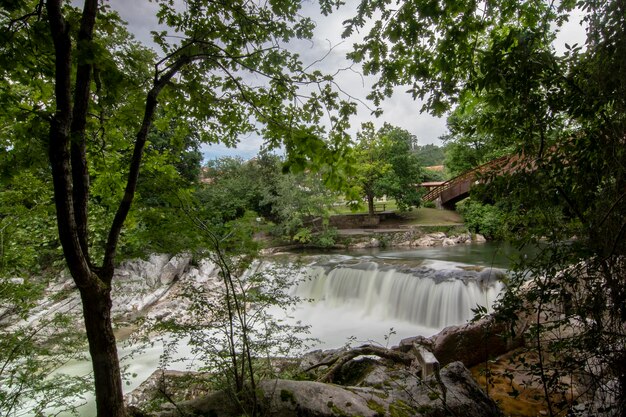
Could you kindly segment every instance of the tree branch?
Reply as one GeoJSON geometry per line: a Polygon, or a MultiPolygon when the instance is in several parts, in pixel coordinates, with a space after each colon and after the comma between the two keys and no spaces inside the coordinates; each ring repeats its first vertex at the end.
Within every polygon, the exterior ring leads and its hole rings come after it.
{"type": "Polygon", "coordinates": [[[161,91],[169,81],[173,78],[182,67],[190,62],[189,56],[182,56],[173,64],[169,70],[160,77],[156,76],[152,89],[148,92],[142,124],[136,136],[135,144],[131,162],[124,195],[118,208],[110,229],[105,248],[105,254],[102,266],[102,278],[108,285],[111,281],[114,269],[114,260],[118,244],[121,231],[128,214],[133,201],[137,185],[143,151],[146,143],[148,134],[152,124],[158,103],[157,98],[161,91]]]}
{"type": "Polygon", "coordinates": [[[73,195],[69,145],[69,135],[72,116],[71,91],[71,40],[68,25],[64,18],[61,10],[63,1],[59,0],[47,0],[46,5],[48,14],[49,26],[55,49],[55,87],[56,109],[50,124],[48,156],[51,166],[59,236],[68,267],[78,286],[85,286],[90,284],[87,278],[91,272],[80,245],[74,213],[73,195]]]}
{"type": "Polygon", "coordinates": [[[384,348],[372,345],[364,345],[347,351],[346,351],[332,357],[328,360],[309,367],[303,372],[308,372],[319,367],[326,366],[330,367],[328,371],[317,380],[320,382],[332,382],[345,364],[356,357],[363,355],[373,355],[409,366],[411,364],[414,358],[410,355],[405,353],[384,348]]]}
{"type": "Polygon", "coordinates": [[[98,0],[86,0],[84,6],[78,37],[77,46],[78,63],[74,93],[74,104],[70,131],[71,145],[71,157],[74,212],[79,242],[86,260],[89,264],[88,233],[87,229],[88,215],[89,175],[86,153],[86,131],[87,115],[89,106],[92,65],[85,62],[83,57],[88,53],[87,49],[91,48],[98,4],[98,0]]]}

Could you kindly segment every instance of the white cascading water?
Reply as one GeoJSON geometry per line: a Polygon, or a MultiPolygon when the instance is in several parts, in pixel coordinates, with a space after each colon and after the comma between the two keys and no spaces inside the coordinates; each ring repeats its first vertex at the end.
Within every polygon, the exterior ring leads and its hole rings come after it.
{"type": "Polygon", "coordinates": [[[320,266],[314,266],[309,269],[310,278],[299,283],[294,292],[300,297],[313,299],[315,303],[323,303],[325,308],[347,308],[355,310],[372,319],[393,320],[400,320],[426,328],[439,329],[450,325],[461,324],[472,318],[473,314],[472,309],[479,305],[489,310],[504,286],[494,278],[502,274],[499,270],[486,269],[481,272],[460,269],[457,265],[438,262],[439,268],[443,264],[445,269],[436,269],[426,266],[402,272],[392,268],[384,268],[373,262],[362,262],[357,264],[347,265],[340,265],[330,270],[320,266]]]}
{"type": "MultiPolygon", "coordinates": [[[[499,280],[504,274],[503,270],[479,267],[453,262],[431,260],[414,262],[411,266],[398,267],[386,265],[384,259],[378,263],[349,256],[335,255],[329,260],[306,267],[293,289],[294,295],[314,301],[303,302],[286,316],[290,320],[300,321],[311,326],[311,336],[320,340],[316,347],[335,348],[340,347],[352,336],[357,341],[393,344],[405,337],[435,334],[445,326],[464,323],[472,317],[472,309],[479,305],[486,307],[488,312],[504,286],[499,280]]],[[[158,343],[127,362],[130,367],[127,371],[137,375],[124,390],[128,392],[149,376],[158,365],[162,349],[158,343]]],[[[191,365],[194,356],[183,342],[175,358],[187,360],[173,363],[172,369],[184,370],[191,365]]],[[[88,373],[92,365],[88,362],[67,364],[61,372],[76,375],[88,373]]],[[[277,265],[272,261],[253,264],[247,274],[271,269],[277,265]]],[[[95,411],[93,399],[89,397],[86,406],[80,409],[80,415],[92,415],[95,411]]],[[[282,272],[293,275],[293,264],[282,272]]],[[[125,348],[120,345],[120,356],[124,356],[125,348]]],[[[276,309],[276,315],[282,315],[282,310],[276,309]]],[[[206,280],[205,275],[195,279],[206,280]]]]}

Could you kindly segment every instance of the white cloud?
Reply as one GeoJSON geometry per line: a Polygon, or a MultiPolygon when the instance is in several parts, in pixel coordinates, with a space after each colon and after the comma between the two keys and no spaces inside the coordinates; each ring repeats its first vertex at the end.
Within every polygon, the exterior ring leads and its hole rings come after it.
{"type": "MultiPolygon", "coordinates": [[[[375,77],[363,77],[359,74],[360,66],[353,63],[346,58],[346,54],[351,50],[353,43],[359,41],[365,31],[346,40],[342,40],[343,22],[353,16],[356,12],[357,0],[348,0],[345,5],[328,16],[321,15],[317,1],[303,1],[302,15],[310,17],[318,24],[312,41],[295,41],[289,44],[289,48],[299,53],[303,62],[327,73],[337,73],[336,80],[341,89],[356,99],[366,102],[366,97],[375,81],[375,77]]],[[[414,100],[402,87],[398,87],[391,98],[382,103],[383,115],[376,119],[365,105],[360,105],[352,123],[354,133],[363,121],[372,121],[378,128],[386,122],[404,129],[417,136],[420,144],[441,144],[439,137],[447,131],[444,118],[438,118],[419,112],[422,103],[414,100]]],[[[139,40],[154,47],[149,31],[159,29],[155,15],[157,8],[156,3],[134,0],[109,0],[112,8],[118,11],[129,24],[129,29],[139,40]]],[[[222,145],[203,145],[204,157],[211,158],[226,155],[238,155],[247,158],[258,152],[263,139],[256,135],[251,135],[242,139],[236,149],[226,147],[222,145]]],[[[583,14],[578,10],[563,27],[554,45],[557,50],[562,53],[565,42],[584,44],[585,34],[580,22],[583,14]]]]}
{"type": "MultiPolygon", "coordinates": [[[[337,73],[336,81],[340,88],[351,96],[364,102],[374,81],[374,77],[361,77],[359,66],[352,63],[346,57],[356,39],[342,40],[343,22],[354,15],[357,2],[352,1],[329,16],[320,15],[318,2],[307,2],[303,4],[302,15],[311,17],[317,24],[313,41],[292,42],[289,46],[298,52],[306,65],[310,64],[326,73],[337,73]]],[[[359,105],[358,113],[353,120],[353,134],[364,121],[373,121],[377,127],[386,122],[403,128],[416,135],[421,144],[438,143],[438,138],[445,130],[445,120],[419,113],[420,104],[399,89],[397,94],[382,104],[384,115],[376,119],[371,114],[371,110],[363,105],[359,105]]],[[[128,22],[129,29],[139,41],[156,49],[149,31],[164,29],[158,25],[156,16],[157,4],[145,1],[109,0],[112,9],[116,10],[124,20],[128,22]]],[[[203,145],[202,149],[206,159],[227,155],[238,155],[245,158],[253,156],[259,150],[263,140],[255,134],[242,138],[236,149],[219,144],[215,145],[203,145]]]]}

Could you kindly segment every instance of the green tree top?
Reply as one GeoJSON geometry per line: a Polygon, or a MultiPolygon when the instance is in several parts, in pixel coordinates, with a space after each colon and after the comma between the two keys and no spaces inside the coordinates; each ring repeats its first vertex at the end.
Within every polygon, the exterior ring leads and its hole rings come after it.
{"type": "Polygon", "coordinates": [[[403,129],[386,124],[376,132],[372,123],[364,123],[361,130],[357,135],[358,142],[355,146],[356,173],[353,179],[351,192],[363,196],[367,200],[369,213],[374,215],[374,199],[386,196],[394,198],[401,210],[406,210],[413,206],[419,206],[419,196],[416,190],[423,177],[419,162],[416,156],[412,151],[417,140],[415,136],[403,129]]]}

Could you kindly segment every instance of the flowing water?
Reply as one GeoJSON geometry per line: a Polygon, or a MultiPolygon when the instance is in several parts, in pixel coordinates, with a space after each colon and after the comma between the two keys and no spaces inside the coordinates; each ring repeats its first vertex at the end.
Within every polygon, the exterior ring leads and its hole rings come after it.
{"type": "MultiPolygon", "coordinates": [[[[402,338],[419,335],[430,336],[448,325],[461,324],[473,317],[472,309],[479,305],[489,309],[504,286],[500,280],[509,264],[507,248],[488,244],[404,250],[373,250],[344,253],[289,255],[264,261],[264,266],[280,263],[293,265],[295,257],[301,259],[292,294],[310,300],[301,303],[287,314],[290,320],[311,326],[311,336],[320,340],[316,347],[330,348],[343,346],[347,341],[360,342],[368,341],[388,345],[396,343],[402,338]]],[[[158,343],[145,349],[144,353],[124,362],[129,367],[128,372],[137,375],[128,381],[124,392],[130,392],[151,374],[158,366],[162,349],[158,343]]],[[[76,375],[90,371],[90,363],[69,364],[63,372],[76,375]]],[[[87,399],[88,403],[79,413],[85,416],[96,414],[93,399],[87,399]]],[[[183,358],[190,354],[186,346],[181,346],[177,356],[183,358]]],[[[176,368],[185,369],[189,362],[179,362],[176,368]]],[[[128,348],[120,346],[122,355],[128,348]]]]}
{"type": "Polygon", "coordinates": [[[501,280],[509,263],[506,251],[495,245],[465,245],[461,246],[405,250],[359,252],[347,254],[334,254],[308,257],[306,272],[300,276],[300,282],[293,290],[293,295],[312,300],[299,305],[291,314],[293,320],[311,325],[311,335],[321,341],[320,347],[335,347],[343,345],[349,340],[377,342],[381,344],[396,344],[401,338],[419,335],[430,336],[447,326],[465,323],[474,316],[473,309],[480,305],[489,311],[503,288],[501,280]]]}

